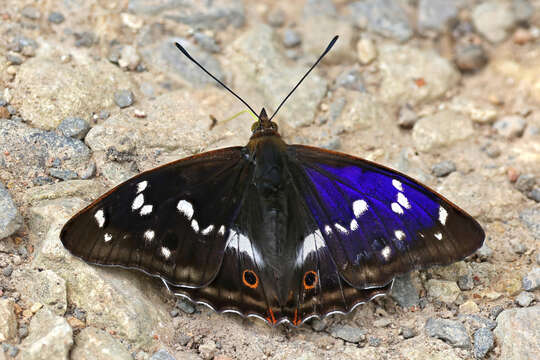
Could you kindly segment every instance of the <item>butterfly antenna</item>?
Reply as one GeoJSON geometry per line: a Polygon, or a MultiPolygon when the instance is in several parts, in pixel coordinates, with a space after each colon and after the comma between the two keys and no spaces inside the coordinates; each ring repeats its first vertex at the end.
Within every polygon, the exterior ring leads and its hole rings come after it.
{"type": "Polygon", "coordinates": [[[233,91],[221,81],[212,74],[207,70],[197,61],[192,57],[184,47],[177,42],[175,42],[176,47],[190,60],[200,68],[207,74],[227,90],[245,105],[247,106],[249,110],[253,113],[256,118],[258,118],[257,114],[249,104],[233,91]]]}
{"type": "Polygon", "coordinates": [[[272,120],[273,118],[288,99],[308,75],[318,64],[322,59],[331,49],[333,47],[339,36],[337,34],[331,41],[327,47],[317,60],[305,74],[296,85],[284,99],[280,104],[273,114],[270,118],[269,120],[272,120]]]}

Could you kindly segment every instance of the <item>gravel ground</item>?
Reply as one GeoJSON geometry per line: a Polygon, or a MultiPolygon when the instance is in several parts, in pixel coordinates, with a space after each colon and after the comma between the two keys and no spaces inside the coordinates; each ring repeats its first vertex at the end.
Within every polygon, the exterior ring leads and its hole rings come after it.
{"type": "Polygon", "coordinates": [[[0,314],[0,359],[298,359],[540,359],[540,1],[536,0],[350,0],[263,1],[219,0],[34,1],[4,0],[0,9],[0,314]],[[245,108],[179,53],[173,41],[181,42],[200,62],[239,93],[255,108],[274,109],[336,33],[341,36],[334,49],[281,110],[277,120],[284,140],[346,152],[396,168],[431,186],[474,216],[486,229],[487,242],[473,257],[446,267],[414,272],[397,279],[391,295],[361,306],[347,316],[336,315],[295,328],[284,326],[271,328],[259,321],[214,313],[207,308],[174,299],[159,281],[134,272],[90,266],[68,254],[59,241],[59,231],[70,216],[111,187],[137,173],[178,158],[216,148],[247,143],[252,120],[247,114],[222,122],[245,108]]]}

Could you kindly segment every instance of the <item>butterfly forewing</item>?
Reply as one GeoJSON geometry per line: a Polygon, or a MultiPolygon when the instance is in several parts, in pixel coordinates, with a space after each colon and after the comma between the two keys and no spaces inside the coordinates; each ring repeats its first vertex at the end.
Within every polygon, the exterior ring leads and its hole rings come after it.
{"type": "Polygon", "coordinates": [[[89,262],[104,265],[113,265],[138,269],[163,278],[173,284],[195,287],[203,286],[213,280],[219,271],[231,225],[238,214],[243,194],[242,189],[247,188],[251,169],[244,156],[243,148],[238,147],[211,152],[181,160],[141,174],[118,186],[73,217],[64,227],[61,234],[61,239],[65,247],[75,255],[89,262]]]}
{"type": "Polygon", "coordinates": [[[476,221],[460,209],[439,195],[404,175],[374,163],[342,154],[294,144],[288,148],[296,187],[302,189],[303,197],[317,224],[342,277],[350,284],[359,288],[383,286],[388,283],[397,275],[424,266],[450,263],[469,255],[482,245],[484,232],[476,221]]]}

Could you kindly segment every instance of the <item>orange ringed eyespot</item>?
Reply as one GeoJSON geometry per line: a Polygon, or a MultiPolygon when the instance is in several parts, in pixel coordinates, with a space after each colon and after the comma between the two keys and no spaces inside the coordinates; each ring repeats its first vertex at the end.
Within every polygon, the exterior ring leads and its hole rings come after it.
{"type": "Polygon", "coordinates": [[[318,277],[315,271],[307,271],[304,275],[303,280],[303,284],[305,289],[307,290],[312,289],[316,286],[318,279],[318,277]]]}
{"type": "Polygon", "coordinates": [[[242,274],[242,280],[244,284],[245,285],[253,289],[257,288],[258,286],[259,281],[258,277],[255,273],[254,271],[247,269],[249,270],[244,270],[242,274]]]}

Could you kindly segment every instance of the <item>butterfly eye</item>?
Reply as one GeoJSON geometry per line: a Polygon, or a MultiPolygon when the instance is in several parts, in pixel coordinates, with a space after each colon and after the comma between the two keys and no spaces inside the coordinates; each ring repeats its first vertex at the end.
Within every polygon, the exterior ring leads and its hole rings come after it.
{"type": "Polygon", "coordinates": [[[242,276],[243,283],[247,286],[253,289],[257,288],[259,282],[258,277],[253,270],[244,270],[242,276]]]}
{"type": "Polygon", "coordinates": [[[303,280],[303,284],[305,289],[307,290],[312,289],[316,286],[318,279],[317,274],[313,271],[307,271],[304,275],[303,280]]]}

